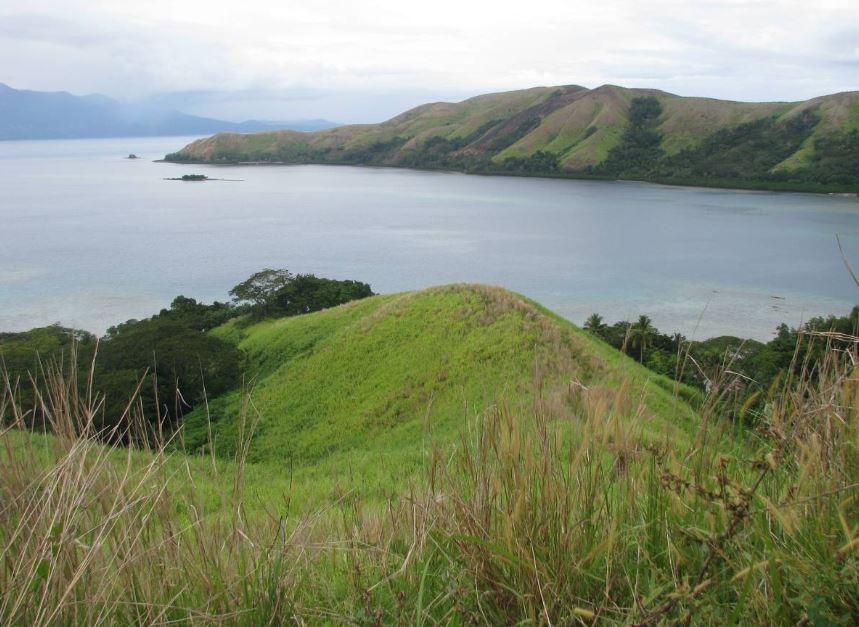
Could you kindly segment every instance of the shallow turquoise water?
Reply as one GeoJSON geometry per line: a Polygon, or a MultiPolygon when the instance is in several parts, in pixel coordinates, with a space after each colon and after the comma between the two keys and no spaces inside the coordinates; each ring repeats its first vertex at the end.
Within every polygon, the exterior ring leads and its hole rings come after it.
{"type": "Polygon", "coordinates": [[[501,284],[536,299],[577,323],[595,310],[611,321],[647,312],[661,329],[701,337],[729,333],[767,339],[780,321],[796,324],[810,315],[847,312],[859,294],[843,265],[834,236],[840,233],[847,253],[859,267],[859,199],[818,195],[677,188],[645,184],[494,177],[388,169],[323,166],[271,166],[249,167],[187,166],[152,162],[185,144],[185,138],[0,142],[0,330],[17,330],[56,321],[97,331],[125,319],[152,314],[179,293],[204,299],[226,299],[230,287],[254,271],[267,266],[367,281],[380,293],[462,281],[501,284]],[[243,180],[193,183],[162,180],[188,173],[243,180]],[[132,151],[144,158],[132,161],[122,158],[132,151]]]}

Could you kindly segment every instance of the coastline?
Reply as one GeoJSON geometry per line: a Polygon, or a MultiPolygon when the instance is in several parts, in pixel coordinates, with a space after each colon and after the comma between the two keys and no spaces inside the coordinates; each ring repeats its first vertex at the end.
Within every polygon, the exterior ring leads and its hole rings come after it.
{"type": "Polygon", "coordinates": [[[615,178],[588,174],[583,172],[529,173],[474,170],[407,166],[392,164],[346,163],[323,161],[210,161],[193,159],[183,160],[165,158],[152,160],[157,163],[169,163],[183,165],[227,166],[231,167],[286,166],[312,165],[396,169],[429,172],[440,172],[493,177],[497,176],[519,178],[556,179],[613,182],[630,182],[672,187],[707,189],[718,189],[728,191],[761,192],[822,195],[850,198],[859,198],[859,190],[846,186],[824,186],[817,184],[792,183],[788,182],[776,184],[770,181],[734,179],[651,179],[615,178]]]}

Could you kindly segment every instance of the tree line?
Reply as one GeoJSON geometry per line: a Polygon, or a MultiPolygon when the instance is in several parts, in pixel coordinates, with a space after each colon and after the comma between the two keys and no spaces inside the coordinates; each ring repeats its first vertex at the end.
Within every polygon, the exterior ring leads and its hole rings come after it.
{"type": "Polygon", "coordinates": [[[859,332],[859,305],[844,316],[813,317],[798,328],[782,324],[778,326],[773,339],[766,343],[732,336],[722,336],[700,341],[691,341],[679,333],[667,334],[659,331],[648,316],[642,314],[637,320],[606,323],[601,315],[594,313],[584,322],[584,328],[653,371],[703,392],[710,392],[714,385],[720,386],[720,399],[735,416],[751,422],[777,387],[802,370],[813,377],[829,347],[849,349],[859,332]]]}
{"type": "MultiPolygon", "coordinates": [[[[251,324],[264,318],[301,315],[373,295],[370,285],[357,281],[322,278],[311,274],[296,274],[280,269],[263,269],[230,290],[231,301],[206,304],[182,295],[176,297],[169,307],[144,320],[132,319],[112,327],[100,338],[90,333],[55,325],[18,333],[0,333],[0,384],[8,385],[25,406],[33,409],[24,421],[34,428],[43,429],[46,423],[41,407],[51,392],[42,386],[47,370],[60,368],[71,385],[83,391],[91,375],[95,389],[103,395],[101,409],[93,425],[105,440],[124,444],[170,433],[181,423],[182,417],[209,398],[225,393],[241,384],[242,357],[238,347],[208,332],[234,318],[238,324],[251,324]]],[[[7,421],[11,416],[0,413],[0,420],[7,421]]]]}

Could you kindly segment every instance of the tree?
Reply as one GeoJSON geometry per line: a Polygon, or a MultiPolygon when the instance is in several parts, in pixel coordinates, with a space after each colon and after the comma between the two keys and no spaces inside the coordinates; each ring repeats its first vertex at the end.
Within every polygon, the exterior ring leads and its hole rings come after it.
{"type": "Polygon", "coordinates": [[[223,303],[216,301],[209,305],[197,302],[195,299],[179,295],[172,301],[169,309],[163,309],[155,318],[164,318],[182,321],[198,331],[206,332],[224,323],[231,318],[241,315],[244,311],[245,307],[236,307],[229,303],[223,303]]]}
{"type": "Polygon", "coordinates": [[[605,160],[593,169],[595,173],[613,176],[641,176],[650,172],[658,161],[662,158],[664,153],[661,147],[662,136],[656,129],[658,119],[662,112],[662,106],[655,96],[632,98],[629,111],[629,123],[619,141],[609,152],[605,160]]]}
{"type": "Polygon", "coordinates": [[[538,151],[527,157],[507,157],[502,163],[502,169],[507,171],[527,173],[547,173],[559,171],[559,163],[558,156],[554,153],[543,151],[538,151]]]}
{"type": "Polygon", "coordinates": [[[157,316],[146,320],[130,322],[120,326],[102,341],[96,362],[95,387],[105,395],[104,423],[99,426],[107,430],[119,425],[118,441],[125,442],[128,437],[119,421],[138,383],[145,377],[139,393],[145,415],[153,428],[166,427],[168,432],[179,424],[183,415],[205,400],[206,396],[215,397],[236,386],[239,380],[240,366],[240,353],[235,346],[193,327],[188,320],[157,316]],[[160,420],[162,425],[154,424],[160,420]]]}
{"type": "Polygon", "coordinates": [[[631,326],[630,331],[630,336],[633,347],[639,348],[639,361],[643,363],[645,351],[650,345],[653,337],[656,331],[652,324],[652,320],[647,315],[641,315],[636,323],[631,326]]]}
{"type": "MultiPolygon", "coordinates": [[[[43,429],[48,427],[37,401],[39,394],[48,395],[43,386],[46,372],[59,367],[71,382],[72,373],[79,363],[88,368],[96,348],[96,338],[91,333],[55,325],[22,332],[0,332],[0,389],[7,384],[15,391],[21,406],[29,410],[22,418],[27,425],[43,429]]],[[[0,426],[12,417],[10,405],[0,402],[0,426]]],[[[86,372],[77,380],[80,387],[86,380],[86,372]]]]}
{"type": "Polygon", "coordinates": [[[274,269],[266,268],[256,273],[231,289],[229,293],[236,303],[250,303],[258,314],[265,315],[269,310],[276,293],[288,285],[295,278],[287,269],[274,269]]]}
{"type": "Polygon", "coordinates": [[[584,324],[584,329],[585,329],[601,337],[606,327],[606,325],[603,320],[602,316],[596,313],[592,313],[587,319],[584,324]]]}
{"type": "MultiPolygon", "coordinates": [[[[317,277],[312,274],[302,274],[294,275],[286,270],[263,269],[233,288],[230,293],[236,303],[247,303],[227,313],[234,315],[248,309],[257,317],[298,315],[334,306],[374,294],[368,284],[352,280],[336,280],[317,277]]],[[[194,303],[184,299],[180,302],[174,301],[174,305],[179,306],[184,311],[193,311],[194,303]]]]}
{"type": "Polygon", "coordinates": [[[302,274],[296,276],[287,284],[277,291],[272,300],[272,308],[277,315],[293,316],[316,311],[374,295],[368,284],[350,280],[341,281],[317,277],[311,274],[302,274]]]}

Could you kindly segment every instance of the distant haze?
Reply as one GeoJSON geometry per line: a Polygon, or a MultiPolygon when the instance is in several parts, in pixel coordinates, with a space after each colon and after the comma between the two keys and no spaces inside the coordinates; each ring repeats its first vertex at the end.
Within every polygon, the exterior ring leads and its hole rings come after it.
{"type": "Polygon", "coordinates": [[[252,120],[239,123],[191,115],[152,102],[128,105],[101,95],[75,96],[65,92],[43,92],[15,89],[0,82],[0,140],[162,136],[175,135],[205,135],[224,131],[245,133],[284,128],[302,131],[331,127],[332,123],[320,119],[267,122],[252,120]]]}
{"type": "Polygon", "coordinates": [[[19,88],[105,94],[129,102],[163,101],[187,113],[230,120],[324,118],[347,122],[377,122],[411,106],[433,100],[456,100],[481,93],[540,85],[580,84],[591,88],[606,83],[657,88],[680,94],[753,101],[801,100],[818,95],[859,88],[859,3],[854,0],[722,0],[704,2],[677,0],[605,0],[601,1],[537,0],[533,2],[368,0],[364,2],[310,0],[229,2],[205,0],[127,2],[120,0],[4,0],[0,9],[0,81],[19,88]]]}
{"type": "Polygon", "coordinates": [[[420,104],[442,100],[458,101],[477,94],[456,90],[382,90],[378,92],[359,90],[342,92],[334,89],[306,88],[297,87],[284,89],[246,89],[231,91],[200,90],[158,93],[146,98],[146,103],[190,113],[196,115],[230,120],[236,122],[251,119],[280,120],[287,118],[294,120],[307,120],[320,119],[351,123],[381,122],[420,104]]]}

